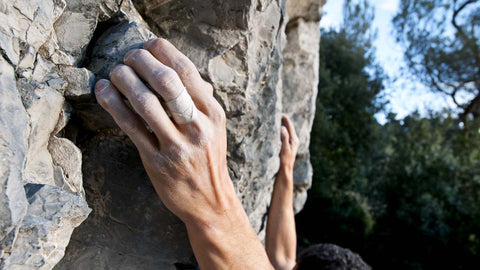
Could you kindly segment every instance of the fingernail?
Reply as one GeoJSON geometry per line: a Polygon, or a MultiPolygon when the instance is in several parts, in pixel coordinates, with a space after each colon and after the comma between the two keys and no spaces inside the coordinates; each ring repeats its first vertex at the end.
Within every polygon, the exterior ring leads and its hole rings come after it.
{"type": "Polygon", "coordinates": [[[155,37],[155,39],[151,39],[144,43],[144,49],[148,49],[151,45],[156,39],[155,37]]]}
{"type": "Polygon", "coordinates": [[[124,55],[124,59],[123,62],[126,63],[131,56],[137,51],[137,49],[133,49],[129,51],[124,55]]]}
{"type": "Polygon", "coordinates": [[[102,79],[98,81],[95,86],[95,90],[100,93],[101,92],[107,88],[108,86],[109,88],[110,83],[109,81],[105,79],[102,79]]]}

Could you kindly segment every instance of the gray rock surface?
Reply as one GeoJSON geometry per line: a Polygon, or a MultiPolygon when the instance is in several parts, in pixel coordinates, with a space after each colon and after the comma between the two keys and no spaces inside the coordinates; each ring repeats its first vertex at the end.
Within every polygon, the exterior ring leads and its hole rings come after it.
{"type": "Polygon", "coordinates": [[[319,47],[320,33],[318,24],[319,16],[319,9],[323,3],[322,1],[290,0],[287,3],[287,9],[290,19],[286,27],[287,44],[283,49],[284,62],[282,71],[283,93],[282,102],[283,112],[289,115],[293,121],[299,138],[300,143],[296,159],[294,171],[295,192],[294,209],[297,214],[302,209],[307,197],[307,190],[310,189],[313,172],[310,160],[309,146],[311,130],[315,113],[316,100],[319,74],[319,47]]]}
{"type": "Polygon", "coordinates": [[[204,78],[213,84],[215,94],[227,113],[228,164],[229,171],[239,196],[259,237],[263,240],[270,194],[278,167],[280,119],[282,112],[291,114],[302,142],[295,167],[296,212],[302,208],[311,182],[311,168],[308,150],[309,134],[314,114],[318,72],[319,19],[322,0],[255,0],[238,0],[217,1],[209,0],[106,0],[5,0],[0,2],[0,138],[0,215],[0,269],[51,269],[56,264],[55,269],[187,269],[196,265],[183,224],[165,208],[156,195],[144,171],[136,150],[130,141],[95,101],[91,94],[95,80],[105,77],[114,65],[121,62],[125,51],[139,47],[155,34],[167,38],[194,61],[204,78]]]}
{"type": "Polygon", "coordinates": [[[0,56],[0,92],[2,97],[0,100],[0,200],[0,245],[1,249],[0,258],[6,258],[12,250],[13,244],[19,228],[26,213],[27,207],[27,202],[22,181],[22,169],[25,164],[25,157],[27,149],[27,136],[29,129],[28,117],[16,87],[14,69],[4,58],[0,56]]]}
{"type": "Polygon", "coordinates": [[[15,239],[14,247],[8,257],[2,261],[2,268],[7,269],[52,269],[60,260],[63,257],[65,248],[69,242],[73,229],[83,222],[90,211],[85,200],[79,196],[62,190],[56,187],[50,185],[36,184],[27,184],[25,187],[25,192],[29,203],[27,212],[23,220],[15,239]]]}
{"type": "Polygon", "coordinates": [[[81,153],[75,145],[57,134],[66,124],[66,106],[63,93],[68,83],[57,74],[59,67],[50,56],[55,53],[72,62],[76,59],[65,52],[54,51],[58,46],[54,29],[54,24],[64,11],[66,5],[65,1],[36,1],[18,0],[16,1],[0,1],[0,89],[2,96],[0,100],[0,210],[2,218],[0,222],[0,269],[50,269],[62,258],[72,232],[89,214],[90,209],[83,197],[83,189],[81,173],[81,153]],[[59,176],[69,178],[66,182],[72,183],[74,190],[62,191],[62,184],[57,181],[59,176]],[[29,192],[33,186],[37,187],[35,192],[29,192]],[[51,55],[47,53],[50,45],[51,55]]]}
{"type": "Polygon", "coordinates": [[[132,143],[122,133],[109,131],[101,133],[92,138],[82,147],[83,153],[84,183],[89,204],[93,210],[92,214],[74,233],[67,249],[65,257],[54,269],[109,269],[113,270],[122,269],[175,269],[174,264],[194,265],[193,253],[190,248],[184,224],[163,206],[151,184],[142,165],[136,149],[132,143]]]}

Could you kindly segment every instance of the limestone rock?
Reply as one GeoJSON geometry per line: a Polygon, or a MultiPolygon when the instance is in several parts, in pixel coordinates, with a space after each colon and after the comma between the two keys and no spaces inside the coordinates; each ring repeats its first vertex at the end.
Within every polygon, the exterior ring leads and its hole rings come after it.
{"type": "Polygon", "coordinates": [[[51,134],[55,128],[63,105],[64,99],[62,95],[55,90],[45,86],[45,88],[40,88],[33,90],[34,99],[31,105],[27,109],[32,125],[29,140],[29,146],[27,156],[26,167],[24,172],[25,181],[29,183],[37,183],[48,184],[55,186],[53,174],[53,165],[51,156],[47,148],[51,134]],[[45,115],[50,115],[54,117],[45,117],[45,115]]]}
{"type": "Polygon", "coordinates": [[[318,29],[318,22],[309,22],[297,17],[288,24],[286,29],[287,41],[286,45],[283,51],[284,60],[283,71],[283,97],[282,99],[283,111],[289,115],[293,121],[299,138],[300,143],[296,159],[294,171],[295,194],[294,207],[296,214],[302,209],[307,197],[307,190],[310,189],[313,172],[311,164],[309,151],[310,133],[312,126],[315,113],[315,104],[317,92],[319,73],[319,47],[320,33],[318,29]]]}
{"type": "Polygon", "coordinates": [[[0,30],[0,48],[2,48],[2,50],[7,59],[3,59],[6,60],[10,61],[13,65],[17,65],[19,61],[19,44],[18,39],[13,39],[12,36],[7,34],[0,30]]]}
{"type": "Polygon", "coordinates": [[[68,66],[64,66],[60,68],[60,76],[69,83],[64,94],[67,99],[72,99],[81,100],[90,99],[95,82],[95,76],[93,72],[85,68],[79,68],[68,66]]]}
{"type": "Polygon", "coordinates": [[[0,0],[0,90],[2,94],[0,101],[0,212],[0,269],[51,269],[62,257],[72,234],[72,240],[56,269],[194,269],[195,263],[184,226],[159,200],[142,166],[136,149],[107,113],[97,104],[91,93],[95,80],[107,77],[111,68],[122,61],[124,53],[133,48],[137,48],[155,35],[167,38],[195,62],[204,78],[214,86],[215,95],[227,113],[228,167],[237,192],[259,237],[263,238],[272,187],[279,164],[281,112],[288,113],[292,118],[302,142],[295,167],[295,211],[302,208],[311,180],[311,168],[308,150],[309,134],[314,114],[318,72],[319,10],[324,0],[228,0],[224,1],[198,0],[99,0],[0,0]],[[88,219],[90,207],[94,210],[88,219]]]}
{"type": "Polygon", "coordinates": [[[92,50],[91,58],[88,64],[88,69],[99,76],[101,78],[108,78],[110,72],[113,67],[118,64],[123,63],[123,57],[129,50],[137,48],[143,48],[143,44],[150,39],[156,37],[156,36],[145,27],[143,25],[133,21],[124,20],[106,30],[99,38],[92,50]]]}
{"type": "Polygon", "coordinates": [[[63,191],[56,187],[48,185],[36,184],[26,184],[25,189],[29,205],[27,213],[23,220],[15,240],[15,245],[19,247],[13,249],[10,256],[6,260],[2,262],[2,269],[52,269],[55,264],[63,257],[65,248],[69,242],[72,231],[77,226],[87,217],[90,211],[85,201],[80,197],[70,193],[63,191]]]}
{"type": "Polygon", "coordinates": [[[59,45],[61,49],[75,57],[81,56],[88,44],[92,36],[97,23],[97,17],[88,14],[66,11],[62,15],[56,22],[55,27],[56,34],[58,37],[59,45]]]}
{"type": "Polygon", "coordinates": [[[0,90],[2,94],[0,101],[0,156],[2,160],[0,167],[0,212],[2,216],[0,223],[0,269],[51,269],[61,258],[74,228],[88,215],[89,209],[85,201],[81,196],[83,189],[81,181],[81,159],[74,160],[73,144],[66,143],[66,139],[56,138],[63,143],[56,143],[52,137],[66,124],[59,124],[61,118],[64,123],[68,120],[60,117],[65,106],[63,94],[68,83],[59,76],[56,65],[48,55],[39,52],[45,52],[42,47],[52,35],[54,22],[63,14],[66,3],[62,1],[18,0],[20,1],[1,1],[0,6],[0,52],[0,90]],[[60,191],[56,186],[54,169],[61,166],[75,177],[78,189],[69,193],[60,191]],[[32,185],[43,186],[36,196],[26,194],[24,187],[28,189],[32,185]],[[48,145],[55,154],[53,160],[48,145]],[[66,160],[75,163],[66,166],[66,160]]]}
{"type": "Polygon", "coordinates": [[[48,149],[52,158],[55,170],[60,172],[60,174],[54,174],[55,185],[70,191],[79,195],[85,200],[85,192],[83,186],[81,166],[82,157],[81,152],[70,140],[54,136],[50,138],[48,149]]]}
{"type": "Polygon", "coordinates": [[[28,117],[16,87],[15,78],[13,67],[8,64],[4,58],[0,55],[0,93],[2,97],[0,100],[0,200],[0,246],[1,250],[0,257],[0,261],[4,259],[12,251],[13,243],[17,234],[19,226],[26,212],[27,202],[23,188],[22,177],[22,169],[25,163],[25,157],[27,149],[27,143],[26,136],[29,130],[28,124],[28,117]]]}
{"type": "MultiPolygon", "coordinates": [[[[106,30],[98,39],[91,53],[91,57],[87,63],[89,79],[88,85],[79,85],[73,82],[72,87],[76,89],[75,92],[71,90],[67,90],[66,96],[72,100],[73,107],[77,108],[77,115],[82,120],[83,128],[89,130],[96,131],[107,128],[117,128],[117,127],[110,115],[97,104],[93,102],[89,99],[92,88],[94,84],[91,78],[96,76],[97,79],[104,78],[108,78],[110,71],[114,66],[123,62],[123,55],[131,49],[138,48],[142,48],[144,43],[155,36],[141,23],[131,20],[119,19],[128,16],[124,13],[119,15],[118,22],[106,30]]],[[[83,69],[82,76],[86,75],[85,72],[87,69],[83,69]]],[[[68,77],[69,73],[63,73],[68,77]]]]}
{"type": "Polygon", "coordinates": [[[287,0],[287,6],[288,14],[291,21],[295,20],[300,17],[306,21],[317,22],[321,19],[321,7],[325,4],[326,0],[287,0]]]}

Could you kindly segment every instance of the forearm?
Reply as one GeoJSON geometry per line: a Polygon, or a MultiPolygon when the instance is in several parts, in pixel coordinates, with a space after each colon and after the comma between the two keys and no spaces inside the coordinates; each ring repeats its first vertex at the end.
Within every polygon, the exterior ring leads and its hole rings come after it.
{"type": "Polygon", "coordinates": [[[294,215],[293,208],[293,173],[291,169],[287,169],[281,168],[277,176],[274,186],[269,212],[266,235],[266,249],[270,260],[276,269],[292,269],[295,263],[296,251],[296,236],[294,215]]]}
{"type": "Polygon", "coordinates": [[[273,269],[266,254],[265,250],[252,227],[244,210],[239,200],[233,192],[233,196],[230,196],[230,205],[224,215],[217,217],[206,217],[200,221],[198,220],[186,223],[189,237],[195,256],[202,270],[207,269],[273,269]]]}
{"type": "Polygon", "coordinates": [[[144,44],[144,49],[130,50],[124,57],[124,62],[111,69],[110,80],[101,80],[96,83],[96,96],[100,105],[111,114],[116,123],[132,140],[138,149],[145,168],[159,197],[167,208],[185,222],[193,249],[202,269],[271,269],[268,258],[247,217],[237,197],[228,173],[226,163],[226,118],[224,110],[214,97],[212,86],[204,81],[193,63],[167,40],[159,38],[150,40],[144,44]],[[163,107],[161,99],[166,101],[163,107]]]}

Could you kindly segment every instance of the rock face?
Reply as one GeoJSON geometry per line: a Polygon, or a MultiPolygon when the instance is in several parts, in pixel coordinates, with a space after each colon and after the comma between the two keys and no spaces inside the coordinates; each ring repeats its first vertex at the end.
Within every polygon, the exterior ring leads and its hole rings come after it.
{"type": "Polygon", "coordinates": [[[311,0],[301,0],[295,1],[289,0],[287,3],[287,9],[290,19],[286,27],[287,44],[283,49],[284,63],[283,61],[282,80],[283,84],[282,111],[288,114],[294,122],[296,130],[298,134],[300,143],[298,151],[294,170],[295,192],[294,209],[297,214],[303,207],[307,198],[307,191],[311,185],[313,171],[311,166],[309,150],[310,134],[315,113],[315,103],[316,99],[319,74],[319,47],[320,33],[318,23],[320,19],[320,9],[324,2],[311,0]]]}
{"type": "Polygon", "coordinates": [[[72,62],[80,57],[57,50],[58,44],[54,25],[63,13],[66,6],[64,1],[19,1],[0,1],[0,89],[2,98],[0,102],[0,154],[1,158],[0,171],[0,209],[1,213],[0,230],[0,269],[51,269],[63,256],[72,232],[88,215],[90,211],[86,201],[82,184],[81,159],[81,152],[73,143],[61,137],[61,131],[67,122],[68,112],[63,93],[67,84],[59,74],[56,58],[72,62]]]}
{"type": "Polygon", "coordinates": [[[228,0],[224,1],[200,0],[86,0],[0,0],[0,151],[0,247],[0,269],[77,269],[188,269],[194,267],[195,262],[183,224],[165,208],[154,192],[132,143],[95,101],[91,94],[95,81],[108,75],[109,70],[122,60],[124,52],[139,47],[147,40],[157,35],[167,38],[194,61],[204,78],[213,84],[215,94],[227,113],[228,168],[238,194],[259,237],[263,238],[272,187],[279,164],[278,155],[280,148],[280,119],[282,112],[291,115],[302,142],[295,167],[295,209],[299,212],[305,201],[312,174],[308,150],[309,135],[314,114],[318,72],[319,23],[322,0],[228,0]]]}

